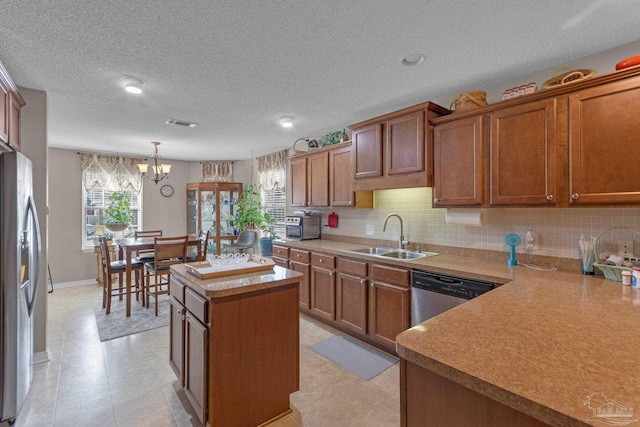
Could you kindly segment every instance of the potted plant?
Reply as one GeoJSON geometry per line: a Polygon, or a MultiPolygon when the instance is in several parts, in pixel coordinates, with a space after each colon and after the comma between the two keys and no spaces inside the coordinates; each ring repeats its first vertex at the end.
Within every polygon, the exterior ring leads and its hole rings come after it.
{"type": "Polygon", "coordinates": [[[110,204],[106,210],[105,209],[104,222],[105,226],[114,232],[123,231],[128,228],[129,224],[135,220],[130,210],[130,198],[129,194],[123,191],[116,191],[109,196],[110,204]]]}
{"type": "Polygon", "coordinates": [[[278,237],[275,232],[274,225],[275,220],[267,213],[261,202],[260,195],[254,185],[249,185],[244,190],[241,198],[238,203],[238,210],[234,224],[238,231],[256,229],[261,231],[267,235],[260,238],[260,251],[262,256],[271,256],[272,252],[272,240],[278,237]]]}

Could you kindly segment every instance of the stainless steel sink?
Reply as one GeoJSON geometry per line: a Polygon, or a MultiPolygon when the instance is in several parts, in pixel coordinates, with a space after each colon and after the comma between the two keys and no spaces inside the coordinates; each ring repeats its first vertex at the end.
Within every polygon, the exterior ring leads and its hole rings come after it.
{"type": "Polygon", "coordinates": [[[396,249],[385,247],[367,247],[369,248],[351,249],[347,250],[347,251],[365,254],[376,255],[380,255],[394,251],[396,249]]]}
{"type": "Polygon", "coordinates": [[[418,259],[430,256],[438,255],[437,253],[423,252],[417,252],[401,250],[396,250],[391,252],[380,254],[381,256],[389,258],[404,259],[406,260],[411,259],[418,259]]]}
{"type": "Polygon", "coordinates": [[[406,260],[418,259],[430,256],[438,255],[437,253],[429,252],[417,252],[401,249],[397,249],[386,247],[369,247],[367,248],[350,249],[346,251],[389,258],[392,258],[406,260]]]}

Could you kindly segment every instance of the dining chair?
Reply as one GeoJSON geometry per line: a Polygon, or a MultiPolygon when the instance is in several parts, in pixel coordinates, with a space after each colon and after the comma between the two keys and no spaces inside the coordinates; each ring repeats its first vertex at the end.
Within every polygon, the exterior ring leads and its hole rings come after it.
{"type": "MultiPolygon", "coordinates": [[[[134,230],[134,238],[151,237],[162,237],[163,233],[162,230],[134,230]]],[[[147,262],[153,260],[154,257],[153,250],[147,249],[138,251],[136,255],[136,259],[143,262],[147,262]]]]}
{"type": "Polygon", "coordinates": [[[146,307],[150,307],[150,300],[153,295],[155,302],[155,315],[158,316],[158,296],[164,294],[168,294],[169,290],[170,270],[171,265],[179,264],[186,262],[187,254],[188,236],[181,236],[179,237],[156,237],[154,240],[154,259],[144,263],[145,269],[145,283],[144,287],[146,307]],[[152,284],[151,281],[151,276],[155,277],[152,284]]]}
{"type": "Polygon", "coordinates": [[[251,230],[244,230],[239,233],[235,242],[228,244],[225,248],[225,253],[229,249],[235,249],[241,253],[247,249],[251,249],[255,255],[255,252],[254,246],[256,241],[256,232],[251,230]]]}
{"type": "MultiPolygon", "coordinates": [[[[127,286],[123,278],[126,268],[126,260],[121,260],[111,261],[108,240],[104,237],[100,237],[99,242],[101,261],[101,266],[103,274],[103,296],[102,307],[106,309],[105,314],[109,314],[111,307],[111,300],[113,296],[118,296],[121,301],[124,294],[126,294],[127,286]],[[114,288],[114,275],[118,275],[118,284],[114,288]]],[[[143,262],[132,260],[131,266],[132,272],[135,272],[135,278],[134,289],[130,292],[136,294],[136,300],[140,301],[140,295],[142,295],[142,302],[144,306],[144,297],[143,288],[141,280],[141,274],[143,270],[143,262]]]]}
{"type": "Polygon", "coordinates": [[[187,262],[205,261],[206,260],[210,230],[204,231],[205,230],[200,230],[198,237],[200,242],[198,248],[200,252],[200,256],[198,258],[198,253],[187,255],[187,262]]]}

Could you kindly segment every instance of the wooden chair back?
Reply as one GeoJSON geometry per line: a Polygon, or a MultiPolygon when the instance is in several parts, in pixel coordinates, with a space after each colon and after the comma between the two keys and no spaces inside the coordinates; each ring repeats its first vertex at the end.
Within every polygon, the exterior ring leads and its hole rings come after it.
{"type": "Polygon", "coordinates": [[[162,230],[135,230],[134,232],[134,236],[135,238],[146,237],[161,237],[163,234],[162,230]]]}
{"type": "Polygon", "coordinates": [[[181,236],[179,237],[156,237],[154,240],[154,249],[155,257],[154,256],[155,271],[167,269],[172,265],[186,262],[188,241],[188,236],[181,236]]]}
{"type": "Polygon", "coordinates": [[[107,238],[103,237],[99,237],[98,242],[99,240],[99,244],[101,259],[101,263],[103,274],[103,278],[106,279],[107,275],[111,274],[111,264],[110,253],[107,238]]]}
{"type": "Polygon", "coordinates": [[[203,261],[206,260],[207,251],[208,247],[210,232],[209,230],[205,231],[204,230],[200,230],[199,234],[200,246],[200,257],[199,261],[203,261]]]}

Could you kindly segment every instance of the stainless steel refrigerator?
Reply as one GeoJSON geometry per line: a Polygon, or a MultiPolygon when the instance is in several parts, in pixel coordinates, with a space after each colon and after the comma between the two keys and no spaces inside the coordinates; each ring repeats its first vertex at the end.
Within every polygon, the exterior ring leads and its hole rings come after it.
{"type": "Polygon", "coordinates": [[[38,289],[39,266],[41,246],[38,219],[34,200],[32,194],[32,165],[30,160],[20,153],[13,152],[0,154],[0,338],[0,422],[13,423],[20,410],[31,385],[33,368],[33,311],[38,289]]]}

